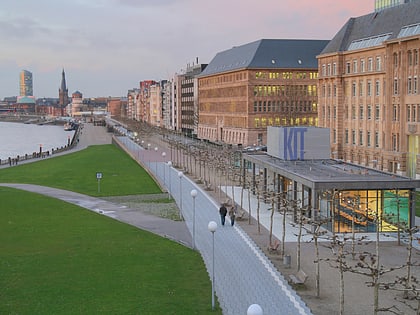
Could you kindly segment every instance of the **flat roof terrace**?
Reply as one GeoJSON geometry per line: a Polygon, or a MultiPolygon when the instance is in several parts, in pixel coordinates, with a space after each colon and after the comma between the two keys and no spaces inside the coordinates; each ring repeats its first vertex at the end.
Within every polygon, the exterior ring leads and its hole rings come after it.
{"type": "Polygon", "coordinates": [[[300,183],[315,190],[322,191],[334,189],[340,190],[377,189],[409,189],[420,188],[420,180],[418,180],[366,167],[345,162],[341,160],[330,159],[316,160],[283,160],[260,152],[254,153],[243,154],[243,158],[248,161],[255,164],[260,168],[265,168],[270,171],[300,183]]]}

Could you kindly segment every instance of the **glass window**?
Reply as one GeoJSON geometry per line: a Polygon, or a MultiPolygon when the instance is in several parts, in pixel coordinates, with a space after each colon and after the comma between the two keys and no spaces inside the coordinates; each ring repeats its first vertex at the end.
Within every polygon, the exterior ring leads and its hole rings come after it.
{"type": "Polygon", "coordinates": [[[398,93],[398,79],[394,79],[394,83],[393,90],[394,95],[397,95],[398,93]]]}
{"type": "Polygon", "coordinates": [[[360,70],[361,72],[365,72],[365,61],[366,60],[362,59],[360,61],[360,70]]]}
{"type": "Polygon", "coordinates": [[[378,148],[379,146],[379,132],[375,132],[375,147],[378,148]]]}
{"type": "Polygon", "coordinates": [[[381,57],[377,56],[379,57],[376,57],[376,71],[381,71],[381,57]]]}
{"type": "Polygon", "coordinates": [[[357,60],[354,60],[353,63],[353,73],[357,73],[358,71],[357,64],[357,60]]]}
{"type": "Polygon", "coordinates": [[[371,96],[371,81],[368,81],[367,84],[367,95],[370,96],[371,96]]]}
{"type": "Polygon", "coordinates": [[[352,144],[355,145],[356,145],[356,131],[354,130],[352,130],[352,144]]]}
{"type": "Polygon", "coordinates": [[[348,75],[351,71],[351,66],[350,62],[347,62],[346,65],[346,72],[348,75]]]}
{"type": "Polygon", "coordinates": [[[371,135],[370,131],[367,131],[367,146],[370,147],[371,145],[371,135]]]}
{"type": "Polygon", "coordinates": [[[359,130],[359,145],[363,145],[363,130],[359,130]]]}
{"type": "Polygon", "coordinates": [[[359,119],[362,120],[364,119],[364,107],[365,106],[361,105],[359,107],[359,119]]]}
{"type": "Polygon", "coordinates": [[[333,63],[333,75],[337,75],[337,64],[335,63],[333,63]]]}
{"type": "Polygon", "coordinates": [[[372,110],[370,103],[368,106],[367,104],[367,119],[370,120],[371,120],[372,110]]]}
{"type": "Polygon", "coordinates": [[[379,80],[376,80],[375,83],[375,95],[378,96],[380,95],[380,84],[379,80]]]}
{"type": "Polygon", "coordinates": [[[375,120],[377,120],[377,122],[380,118],[380,107],[379,105],[375,105],[375,120]]]}
{"type": "Polygon", "coordinates": [[[349,130],[347,129],[345,129],[345,144],[348,144],[349,142],[349,130]]]}
{"type": "Polygon", "coordinates": [[[368,58],[368,71],[372,71],[373,69],[373,59],[372,58],[368,58]]]}

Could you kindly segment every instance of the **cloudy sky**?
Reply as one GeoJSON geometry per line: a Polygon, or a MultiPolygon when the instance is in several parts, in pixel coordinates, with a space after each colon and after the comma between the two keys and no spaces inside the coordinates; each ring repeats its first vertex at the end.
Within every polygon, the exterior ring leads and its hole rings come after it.
{"type": "Polygon", "coordinates": [[[139,81],[150,79],[157,80],[168,79],[199,58],[199,63],[209,63],[217,52],[264,38],[331,39],[349,18],[371,13],[374,8],[374,0],[267,0],[261,1],[247,0],[103,0],[1,0],[0,11],[0,99],[19,94],[19,73],[23,68],[33,73],[35,97],[58,97],[62,69],[65,69],[69,95],[78,89],[86,97],[109,96],[125,96],[130,88],[138,87],[139,81]]]}

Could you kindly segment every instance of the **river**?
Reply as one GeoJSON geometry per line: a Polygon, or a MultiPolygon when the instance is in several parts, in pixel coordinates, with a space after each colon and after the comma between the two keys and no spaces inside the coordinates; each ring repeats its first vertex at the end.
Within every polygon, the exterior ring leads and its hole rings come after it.
{"type": "Polygon", "coordinates": [[[63,126],[51,125],[44,125],[28,124],[9,122],[0,122],[0,159],[3,160],[9,157],[23,156],[26,154],[31,154],[34,152],[39,152],[41,146],[43,152],[66,146],[69,140],[71,141],[75,131],[64,131],[63,126]]]}

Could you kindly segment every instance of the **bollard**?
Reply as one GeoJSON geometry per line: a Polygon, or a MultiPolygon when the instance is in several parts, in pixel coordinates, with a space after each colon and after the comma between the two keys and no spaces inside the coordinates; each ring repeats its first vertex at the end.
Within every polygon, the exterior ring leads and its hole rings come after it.
{"type": "Polygon", "coordinates": [[[283,259],[283,263],[286,268],[290,268],[291,266],[291,256],[289,255],[284,255],[283,259]]]}

